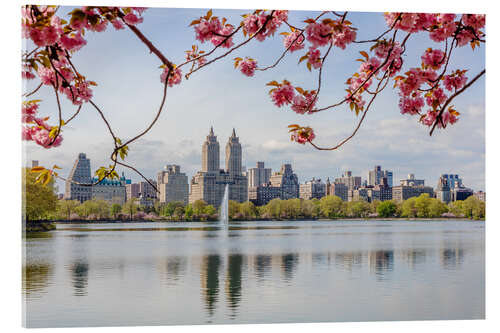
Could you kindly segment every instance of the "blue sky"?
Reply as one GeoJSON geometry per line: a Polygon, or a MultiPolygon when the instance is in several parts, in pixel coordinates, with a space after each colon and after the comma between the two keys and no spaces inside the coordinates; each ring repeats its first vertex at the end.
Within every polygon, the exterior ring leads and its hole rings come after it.
{"type": "MultiPolygon", "coordinates": [[[[411,172],[434,187],[441,173],[459,173],[466,185],[478,190],[485,187],[485,87],[483,77],[465,93],[454,100],[454,104],[462,114],[458,123],[429,137],[427,128],[417,122],[417,117],[400,115],[397,92],[389,86],[376,100],[357,136],[338,151],[324,152],[290,142],[287,127],[291,123],[310,125],[315,129],[318,144],[326,146],[335,144],[349,134],[356,125],[357,117],[345,106],[312,116],[298,115],[288,109],[276,108],[268,97],[266,83],[274,79],[280,81],[285,78],[307,89],[316,89],[317,71],[310,72],[297,60],[306,50],[292,53],[275,69],[247,78],[233,68],[232,59],[237,56],[251,56],[262,66],[269,64],[283,51],[282,37],[278,35],[262,43],[256,41],[236,51],[231,56],[201,70],[169,91],[165,110],[154,129],[131,147],[128,160],[152,179],[166,164],[177,163],[190,177],[201,168],[201,145],[212,124],[221,145],[221,166],[224,163],[223,149],[234,126],[243,146],[243,165],[253,167],[260,159],[276,171],[285,162],[291,163],[302,182],[312,177],[335,178],[348,169],[365,178],[368,170],[378,163],[385,169],[393,170],[395,183],[411,172]]],[[[87,33],[88,44],[74,56],[74,62],[83,74],[100,85],[94,89],[94,101],[101,106],[119,137],[129,138],[144,129],[153,118],[161,97],[160,63],[129,30],[117,31],[110,27],[103,33],[87,33]]],[[[26,160],[39,159],[41,164],[49,166],[55,163],[63,168],[62,173],[67,175],[78,152],[85,152],[91,160],[92,169],[108,164],[113,141],[92,106],[85,105],[80,114],[65,130],[62,147],[45,150],[31,143],[25,144],[26,160]]],[[[184,61],[184,53],[194,42],[207,51],[211,46],[194,40],[193,28],[188,26],[189,22],[205,13],[204,9],[174,9],[161,8],[147,10],[140,28],[169,59],[176,63],[184,61]]],[[[367,50],[369,45],[365,44],[342,50],[335,48],[325,64],[322,91],[318,105],[330,105],[343,97],[346,77],[357,70],[359,62],[354,61],[360,50],[367,50]]],[[[466,68],[470,79],[485,66],[484,47],[473,51],[468,46],[455,51],[449,69],[466,68]]],[[[358,39],[372,38],[387,27],[381,13],[349,13],[349,19],[358,30],[358,39]]],[[[405,59],[405,68],[419,65],[421,55],[427,47],[440,47],[423,35],[412,36],[405,59]]],[[[56,120],[55,98],[49,89],[43,88],[37,98],[43,99],[41,111],[56,120]]],[[[306,18],[317,16],[317,12],[292,11],[289,22],[298,24],[306,18]]],[[[215,15],[228,17],[230,23],[238,23],[243,10],[230,11],[215,10],[215,15]]],[[[63,108],[67,118],[75,108],[66,102],[63,108]]],[[[126,172],[134,180],[140,179],[134,173],[126,172]]],[[[69,11],[69,7],[62,7],[61,14],[69,11]]],[[[26,89],[36,86],[34,81],[26,89]]]]}

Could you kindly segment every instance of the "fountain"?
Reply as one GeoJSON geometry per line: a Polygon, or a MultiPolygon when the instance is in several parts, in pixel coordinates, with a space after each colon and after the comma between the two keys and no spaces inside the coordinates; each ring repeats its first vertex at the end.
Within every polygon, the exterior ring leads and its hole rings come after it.
{"type": "Polygon", "coordinates": [[[228,227],[228,188],[229,184],[226,183],[225,188],[224,195],[221,203],[220,210],[220,215],[219,221],[221,225],[223,225],[226,230],[228,227]]]}

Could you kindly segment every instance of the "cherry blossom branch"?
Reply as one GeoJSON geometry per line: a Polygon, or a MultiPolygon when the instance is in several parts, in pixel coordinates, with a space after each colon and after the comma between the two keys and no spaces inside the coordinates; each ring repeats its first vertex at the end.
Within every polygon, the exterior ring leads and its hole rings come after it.
{"type": "Polygon", "coordinates": [[[433,133],[440,120],[441,118],[442,120],[442,114],[445,112],[446,108],[453,99],[459,95],[468,88],[483,75],[485,74],[485,69],[484,69],[479,73],[469,82],[466,85],[449,97],[441,109],[437,117],[429,134],[431,137],[433,133]]]}
{"type": "Polygon", "coordinates": [[[310,101],[308,105],[306,110],[310,110],[310,109],[317,99],[321,89],[322,77],[322,73],[324,65],[324,63],[331,50],[333,46],[333,42],[330,42],[330,46],[328,47],[327,51],[323,57],[321,61],[321,65],[319,69],[318,78],[318,87],[313,99],[310,101]]]}
{"type": "Polygon", "coordinates": [[[31,92],[26,94],[26,93],[22,95],[24,97],[28,97],[36,93],[43,85],[43,83],[40,83],[37,88],[36,88],[31,92]]]}
{"type": "MultiPolygon", "coordinates": [[[[300,29],[289,25],[287,21],[284,21],[286,24],[295,29],[301,31],[301,33],[297,36],[276,61],[273,65],[268,66],[264,68],[256,68],[256,70],[263,71],[276,67],[278,64],[285,56],[289,50],[302,35],[303,37],[305,29],[300,29]]],[[[317,21],[322,16],[328,12],[324,11],[313,20],[317,21]]]]}
{"type": "Polygon", "coordinates": [[[225,57],[231,53],[235,50],[248,43],[260,33],[265,30],[265,28],[268,23],[273,17],[275,10],[272,10],[270,14],[266,17],[266,19],[263,24],[256,33],[241,43],[228,50],[228,51],[221,55],[211,60],[191,71],[185,75],[186,79],[188,79],[190,75],[202,68],[220,59],[225,57]]]}
{"type": "Polygon", "coordinates": [[[79,107],[78,107],[76,112],[66,121],[65,120],[65,125],[66,125],[78,115],[82,107],[82,104],[80,104],[79,107]]]}
{"type": "MultiPolygon", "coordinates": [[[[314,113],[324,111],[341,105],[347,101],[359,91],[380,69],[386,65],[390,58],[390,56],[394,48],[395,44],[395,38],[398,30],[396,29],[394,32],[392,40],[392,47],[388,51],[388,53],[385,59],[376,69],[372,71],[362,83],[353,92],[349,94],[350,95],[339,102],[326,107],[321,108],[309,111],[309,113],[314,113]]],[[[411,33],[408,33],[404,40],[402,46],[407,41],[411,33]]]]}
{"type": "Polygon", "coordinates": [[[377,96],[380,91],[384,90],[387,85],[389,81],[388,70],[384,74],[383,78],[379,82],[377,86],[376,93],[371,99],[368,104],[366,109],[363,114],[358,124],[352,133],[338,144],[332,147],[327,148],[318,146],[308,138],[308,141],[312,146],[318,150],[324,150],[331,151],[336,150],[342,146],[354,137],[358,131],[362,124],[369,110],[371,105],[377,96]],[[385,82],[382,88],[380,89],[381,84],[385,79],[385,82]]]}
{"type": "Polygon", "coordinates": [[[397,22],[402,16],[401,12],[396,18],[392,24],[390,28],[377,37],[373,39],[370,40],[354,41],[354,43],[361,43],[376,42],[378,41],[384,36],[388,33],[393,30],[397,22]]]}
{"type": "Polygon", "coordinates": [[[192,59],[186,61],[177,66],[179,68],[191,62],[193,62],[203,57],[206,57],[210,55],[214,52],[220,47],[228,40],[236,34],[242,27],[241,25],[230,34],[226,36],[225,37],[220,44],[216,45],[212,50],[202,55],[200,55],[192,59]]]}

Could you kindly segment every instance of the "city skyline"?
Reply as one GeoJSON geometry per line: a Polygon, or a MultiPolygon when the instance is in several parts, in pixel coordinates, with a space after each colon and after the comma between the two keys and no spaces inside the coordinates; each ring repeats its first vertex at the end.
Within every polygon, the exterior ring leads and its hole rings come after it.
{"type": "MultiPolygon", "coordinates": [[[[237,127],[245,152],[242,165],[253,168],[257,161],[265,161],[267,166],[277,171],[283,163],[292,163],[298,172],[300,183],[315,177],[324,179],[341,175],[346,169],[364,177],[373,165],[381,165],[393,171],[395,184],[411,172],[435,185],[441,173],[459,173],[473,189],[485,189],[485,140],[484,81],[480,80],[467,93],[457,97],[454,103],[462,112],[458,123],[429,137],[428,128],[420,124],[412,117],[401,115],[397,103],[397,91],[389,89],[380,95],[357,135],[338,151],[324,152],[290,142],[287,126],[291,123],[310,125],[315,129],[319,145],[332,145],[350,134],[358,119],[347,107],[311,116],[301,115],[275,108],[269,100],[265,84],[271,80],[288,78],[310,87],[313,75],[298,64],[295,53],[273,71],[259,73],[248,79],[233,69],[232,61],[227,59],[196,73],[190,80],[183,80],[182,86],[170,89],[165,111],[149,134],[131,146],[127,161],[149,176],[153,177],[160,166],[173,163],[181,165],[188,176],[192,177],[199,168],[199,144],[212,124],[220,136],[229,136],[233,127],[237,127]]],[[[101,106],[120,138],[131,137],[146,126],[157,106],[161,90],[156,60],[125,31],[109,31],[102,33],[89,33],[89,43],[73,59],[89,77],[100,84],[93,90],[96,102],[101,106]],[[103,48],[110,50],[112,56],[95,58],[103,48]],[[137,87],[130,79],[138,79],[144,83],[137,87]]],[[[64,129],[62,146],[46,150],[25,142],[26,165],[33,159],[46,166],[56,164],[62,167],[60,175],[69,175],[74,158],[80,151],[88,152],[95,166],[108,165],[112,142],[98,114],[85,105],[78,120],[64,129]]],[[[182,61],[185,51],[195,42],[193,30],[185,21],[205,13],[203,9],[179,9],[153,8],[146,11],[141,29],[162,48],[166,45],[175,62],[182,61]],[[178,33],[165,36],[154,29],[157,24],[175,29],[178,33]]],[[[323,91],[327,93],[319,98],[321,105],[340,98],[344,95],[345,79],[357,69],[356,56],[363,47],[356,46],[326,63],[323,91]]],[[[237,54],[255,57],[262,64],[271,63],[273,54],[282,50],[282,40],[270,40],[243,50],[237,54]]],[[[360,38],[374,36],[362,35],[386,25],[380,13],[353,12],[353,18],[360,26],[360,38]]],[[[484,65],[484,56],[469,57],[470,50],[459,49],[449,68],[459,68],[461,63],[468,62],[472,74],[484,65]]],[[[56,120],[55,103],[51,90],[44,86],[39,92],[43,100],[41,110],[56,120]]],[[[408,54],[407,66],[418,64],[421,52],[426,46],[417,35],[408,54]]],[[[240,11],[215,9],[215,13],[235,21],[240,11]]],[[[292,11],[289,18],[296,20],[305,16],[314,16],[315,12],[292,11]]],[[[74,108],[63,102],[64,111],[69,112],[74,108]]],[[[28,82],[27,90],[31,90],[36,82],[28,82]]],[[[134,182],[139,180],[138,175],[130,174],[134,182]]],[[[484,47],[474,53],[484,54],[484,47]]]]}

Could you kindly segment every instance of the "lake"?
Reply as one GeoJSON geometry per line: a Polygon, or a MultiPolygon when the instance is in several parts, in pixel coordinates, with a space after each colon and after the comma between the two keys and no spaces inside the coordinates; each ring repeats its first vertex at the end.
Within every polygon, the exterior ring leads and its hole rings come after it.
{"type": "Polygon", "coordinates": [[[459,221],[350,221],[283,221],[231,222],[228,230],[220,229],[217,223],[120,223],[98,224],[58,224],[56,231],[29,234],[24,241],[23,292],[25,327],[157,325],[182,324],[210,324],[358,321],[393,320],[476,319],[485,318],[485,222],[459,221]]]}

